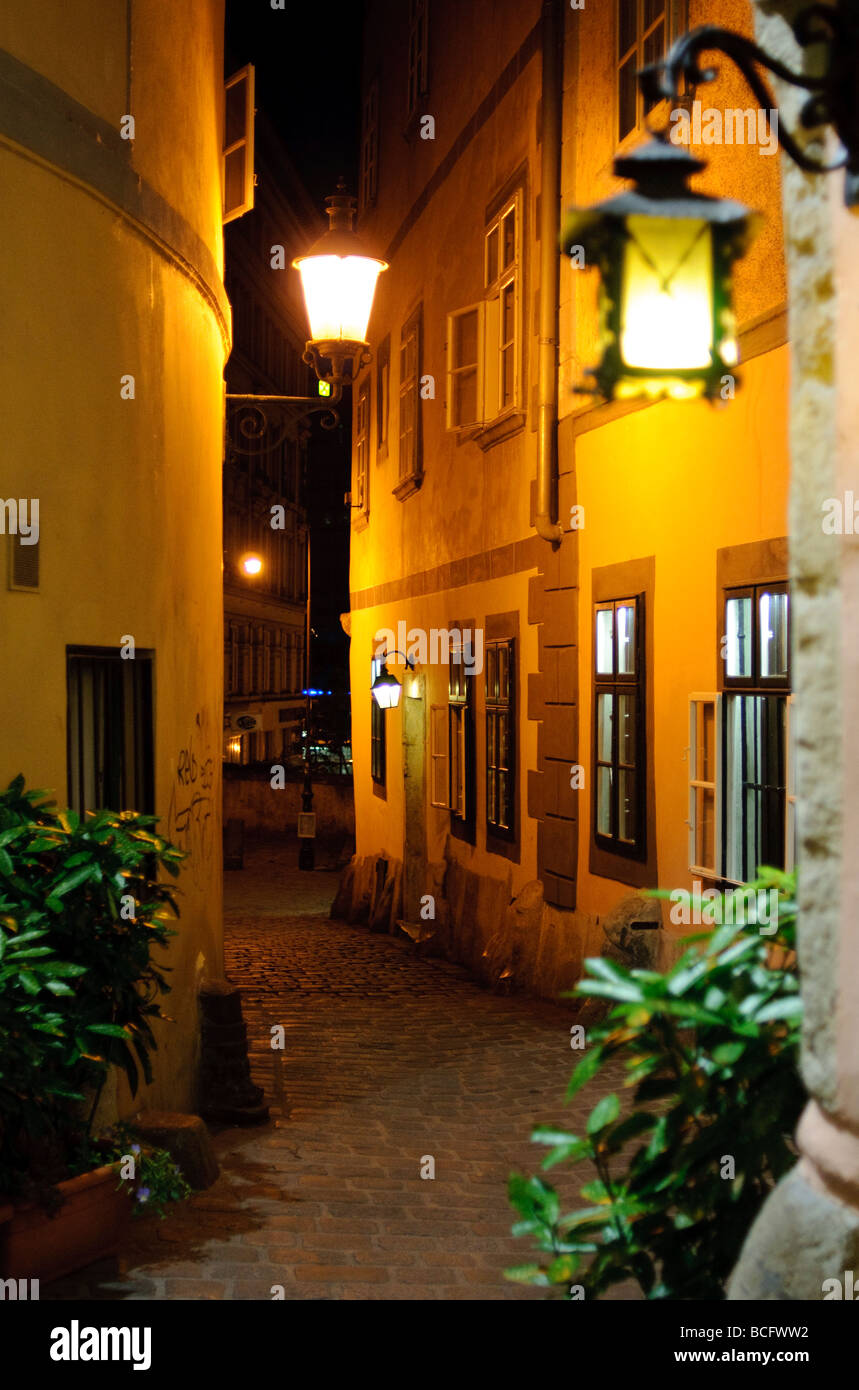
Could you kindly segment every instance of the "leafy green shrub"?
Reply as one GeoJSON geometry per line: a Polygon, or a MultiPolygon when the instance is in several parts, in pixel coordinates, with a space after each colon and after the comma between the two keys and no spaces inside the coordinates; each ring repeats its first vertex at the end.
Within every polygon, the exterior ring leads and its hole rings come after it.
{"type": "Polygon", "coordinates": [[[97,1140],[83,1143],[71,1163],[71,1172],[81,1173],[108,1163],[116,1163],[119,1174],[119,1185],[126,1188],[133,1203],[133,1215],[137,1217],[154,1214],[164,1220],[169,1205],[187,1197],[192,1190],[170,1153],[163,1148],[141,1145],[134,1137],[133,1127],[121,1121],[97,1140]],[[133,1162],[133,1176],[126,1172],[130,1158],[133,1162]]]}
{"type": "Polygon", "coordinates": [[[99,1095],[112,1063],[123,1067],[134,1095],[141,1075],[152,1080],[151,1054],[156,1044],[150,1021],[163,1016],[159,996],[170,990],[163,969],[153,961],[153,951],[166,945],[172,933],[167,913],[179,914],[170,886],[158,881],[160,867],[175,877],[183,854],[153,833],[154,818],[127,812],[98,811],[82,819],[72,811],[56,811],[44,792],[26,791],[19,775],[0,796],[0,1191],[18,1191],[25,1174],[38,1170],[56,1180],[93,1118],[99,1095]],[[90,1098],[89,1120],[80,1118],[81,1101],[90,1098]]]}
{"type": "Polygon", "coordinates": [[[616,1092],[602,1097],[591,1111],[583,1137],[542,1125],[532,1139],[550,1148],[541,1168],[588,1161],[597,1177],[580,1189],[586,1206],[562,1215],[559,1194],[540,1177],[511,1176],[508,1196],[521,1218],[513,1233],[531,1236],[545,1260],[507,1271],[507,1278],[547,1286],[579,1286],[585,1297],[599,1297],[613,1284],[634,1278],[649,1299],[719,1299],[761,1202],[796,1159],[791,1139],[805,1099],[797,1070],[801,1008],[795,956],[795,877],[766,868],[753,888],[778,891],[778,924],[775,934],[764,938],[755,927],[726,924],[689,939],[683,957],[666,973],[621,967],[605,958],[587,960],[588,975],[573,993],[610,1000],[608,1016],[590,1032],[588,1049],[570,1079],[568,1100],[611,1063],[626,1070],[624,1085],[632,1089],[632,1106],[623,1108],[616,1092]]]}

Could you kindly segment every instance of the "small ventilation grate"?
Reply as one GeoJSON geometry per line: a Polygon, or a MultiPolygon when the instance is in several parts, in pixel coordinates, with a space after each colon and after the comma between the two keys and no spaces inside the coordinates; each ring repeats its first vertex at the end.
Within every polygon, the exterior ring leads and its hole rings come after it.
{"type": "Polygon", "coordinates": [[[12,552],[10,587],[17,589],[38,589],[40,569],[40,543],[23,544],[20,536],[11,536],[10,540],[12,552]]]}

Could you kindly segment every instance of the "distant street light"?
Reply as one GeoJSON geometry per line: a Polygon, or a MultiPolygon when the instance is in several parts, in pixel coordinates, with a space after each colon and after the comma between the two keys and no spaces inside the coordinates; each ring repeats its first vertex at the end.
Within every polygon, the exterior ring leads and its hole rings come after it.
{"type": "Polygon", "coordinates": [[[254,553],[249,553],[243,557],[240,563],[244,574],[251,577],[260,574],[263,568],[263,562],[260,556],[254,553]]]}

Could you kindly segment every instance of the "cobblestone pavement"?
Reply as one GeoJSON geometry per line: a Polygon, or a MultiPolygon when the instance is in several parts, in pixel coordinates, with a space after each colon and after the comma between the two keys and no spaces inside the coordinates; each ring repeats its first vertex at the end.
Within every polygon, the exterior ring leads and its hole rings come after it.
{"type": "Polygon", "coordinates": [[[46,1288],[43,1296],[61,1298],[271,1299],[273,1286],[282,1286],[285,1299],[495,1300],[541,1298],[546,1292],[510,1284],[501,1277],[504,1267],[530,1259],[528,1241],[513,1239],[505,1183],[512,1168],[535,1171],[541,1154],[527,1139],[534,1122],[555,1121],[579,1128],[598,1091],[566,1108],[561,1101],[574,1057],[569,1045],[570,1016],[558,1006],[519,997],[499,997],[480,987],[459,966],[415,956],[412,944],[329,921],[325,914],[337,881],[334,873],[297,874],[258,850],[244,870],[227,875],[227,975],[242,987],[254,1080],[266,1089],[271,1123],[252,1130],[227,1129],[214,1137],[222,1174],[213,1188],[190,1199],[165,1221],[138,1221],[120,1273],[99,1267],[46,1288]],[[272,1050],[271,1029],[278,1024],[285,1030],[285,1048],[272,1050]],[[435,1161],[435,1178],[420,1177],[428,1156],[435,1161]]]}

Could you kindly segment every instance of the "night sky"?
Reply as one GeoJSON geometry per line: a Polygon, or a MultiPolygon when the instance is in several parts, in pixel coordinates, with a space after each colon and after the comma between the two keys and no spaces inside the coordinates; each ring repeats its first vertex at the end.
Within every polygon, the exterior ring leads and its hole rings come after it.
{"type": "Polygon", "coordinates": [[[362,0],[329,0],[326,4],[308,5],[286,0],[284,10],[272,10],[270,0],[226,0],[227,73],[251,61],[256,65],[257,105],[273,121],[312,197],[323,211],[323,198],[333,191],[342,172],[352,193],[357,193],[360,111],[362,0]]]}
{"type": "MultiPolygon", "coordinates": [[[[325,197],[333,192],[342,173],[352,194],[357,194],[361,115],[362,1],[335,0],[323,6],[303,6],[287,0],[285,10],[273,10],[269,0],[226,0],[225,76],[251,61],[256,68],[256,107],[272,121],[322,217],[325,197]]],[[[340,408],[341,426],[331,434],[312,421],[306,495],[312,550],[312,607],[311,684],[338,692],[333,701],[318,701],[314,718],[320,728],[329,718],[348,717],[345,693],[348,688],[348,642],[338,616],[349,608],[349,513],[342,500],[350,484],[351,399],[348,391],[340,408]]]]}

